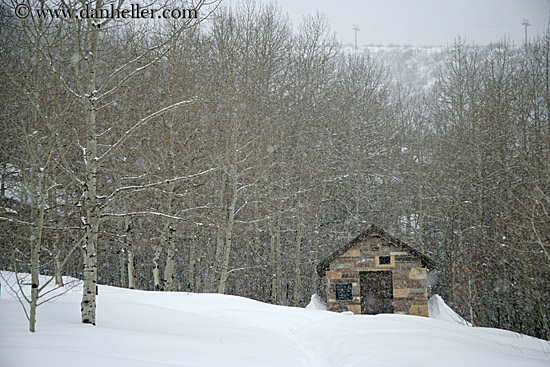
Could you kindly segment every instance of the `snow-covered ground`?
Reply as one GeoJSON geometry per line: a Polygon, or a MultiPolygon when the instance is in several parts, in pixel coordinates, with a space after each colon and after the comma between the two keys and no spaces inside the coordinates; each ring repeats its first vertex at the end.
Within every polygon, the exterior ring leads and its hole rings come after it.
{"type": "Polygon", "coordinates": [[[210,294],[168,293],[138,291],[105,286],[99,286],[97,327],[80,324],[80,285],[52,302],[38,307],[37,333],[30,333],[21,305],[7,291],[3,280],[0,304],[0,367],[49,366],[55,367],[164,366],[252,366],[333,367],[374,366],[499,366],[524,367],[550,366],[550,344],[546,341],[502,330],[470,327],[459,324],[453,313],[440,298],[431,298],[431,318],[397,315],[358,316],[333,313],[315,309],[323,306],[317,299],[308,309],[269,305],[240,297],[210,294]]]}

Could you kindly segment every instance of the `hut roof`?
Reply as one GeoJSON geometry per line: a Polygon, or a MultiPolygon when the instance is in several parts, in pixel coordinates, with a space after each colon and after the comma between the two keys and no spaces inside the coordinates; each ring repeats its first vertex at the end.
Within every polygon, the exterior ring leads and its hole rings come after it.
{"type": "Polygon", "coordinates": [[[390,244],[403,249],[410,253],[421,261],[422,265],[433,270],[435,267],[435,262],[428,257],[412,247],[393,236],[387,233],[373,224],[351,241],[341,246],[335,251],[318,264],[317,269],[319,276],[324,276],[326,271],[329,270],[329,266],[331,262],[358,244],[365,239],[372,236],[379,237],[387,240],[390,244]]]}

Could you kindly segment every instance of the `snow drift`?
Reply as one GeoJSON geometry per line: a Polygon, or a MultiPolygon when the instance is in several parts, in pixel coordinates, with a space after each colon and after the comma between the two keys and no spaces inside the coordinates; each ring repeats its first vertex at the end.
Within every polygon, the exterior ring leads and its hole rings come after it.
{"type": "Polygon", "coordinates": [[[327,307],[325,303],[318,294],[313,294],[310,301],[306,307],[306,309],[315,310],[321,310],[326,311],[327,307]]]}
{"type": "MultiPolygon", "coordinates": [[[[130,290],[99,285],[97,326],[80,324],[80,312],[81,287],[74,288],[53,302],[42,305],[38,310],[37,332],[33,334],[27,331],[28,326],[20,304],[7,291],[3,283],[0,303],[0,365],[8,367],[42,366],[46,367],[127,366],[135,367],[166,366],[246,366],[337,367],[368,366],[494,366],[533,367],[550,365],[550,347],[549,342],[502,330],[469,327],[436,319],[400,315],[352,316],[311,309],[303,309],[270,305],[239,297],[213,294],[167,293],[130,290]]],[[[431,300],[439,306],[439,317],[444,308],[437,298],[431,300]]]]}
{"type": "Polygon", "coordinates": [[[429,313],[429,317],[441,320],[468,326],[471,326],[471,324],[465,320],[450,308],[443,300],[439,295],[433,295],[429,300],[428,307],[429,313]]]}

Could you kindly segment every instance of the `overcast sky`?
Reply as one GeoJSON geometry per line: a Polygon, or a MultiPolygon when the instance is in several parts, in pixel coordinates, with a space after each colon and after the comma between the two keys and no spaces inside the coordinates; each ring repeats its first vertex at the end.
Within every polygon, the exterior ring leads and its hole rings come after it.
{"type": "MultiPolygon", "coordinates": [[[[353,25],[357,25],[361,30],[357,33],[359,45],[372,44],[448,45],[452,43],[457,36],[465,37],[467,41],[483,44],[499,40],[506,34],[516,45],[523,42],[525,29],[521,23],[525,17],[531,25],[528,29],[528,35],[543,34],[548,26],[550,0],[338,0],[275,0],[282,8],[283,12],[288,12],[293,23],[298,25],[305,14],[314,14],[317,10],[326,15],[340,42],[347,43],[354,43],[354,34],[353,25]]],[[[263,2],[273,2],[268,0],[259,0],[263,2]]]]}

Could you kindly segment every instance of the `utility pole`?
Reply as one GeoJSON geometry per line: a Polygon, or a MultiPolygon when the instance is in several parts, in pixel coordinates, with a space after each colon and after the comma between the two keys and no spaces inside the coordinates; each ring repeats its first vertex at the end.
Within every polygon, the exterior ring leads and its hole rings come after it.
{"type": "Polygon", "coordinates": [[[359,26],[355,25],[353,25],[353,29],[355,32],[355,50],[359,49],[358,48],[357,39],[357,32],[360,31],[359,26]]]}
{"type": "Polygon", "coordinates": [[[525,44],[527,45],[528,42],[527,27],[531,25],[530,24],[528,20],[524,18],[522,24],[525,28],[525,44]]]}

